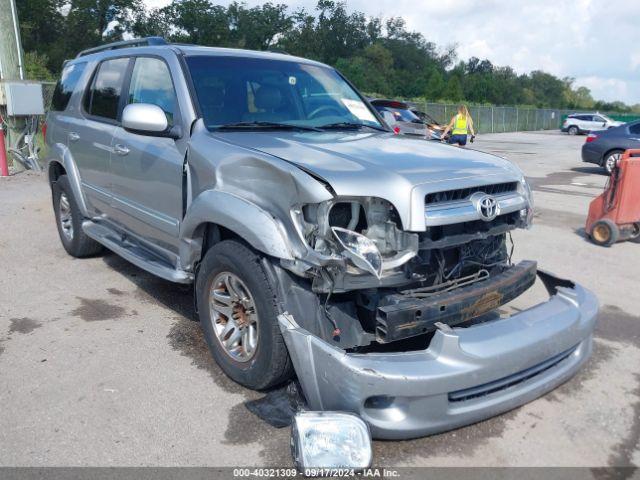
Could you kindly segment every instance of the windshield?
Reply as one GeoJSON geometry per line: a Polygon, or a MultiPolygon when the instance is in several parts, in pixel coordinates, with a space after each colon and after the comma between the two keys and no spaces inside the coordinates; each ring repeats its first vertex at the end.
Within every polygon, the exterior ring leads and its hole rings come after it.
{"type": "Polygon", "coordinates": [[[373,114],[350,85],[333,69],[309,64],[267,59],[219,56],[193,56],[186,59],[207,129],[234,126],[261,126],[282,124],[306,127],[341,126],[368,126],[378,129],[382,127],[373,114]]]}

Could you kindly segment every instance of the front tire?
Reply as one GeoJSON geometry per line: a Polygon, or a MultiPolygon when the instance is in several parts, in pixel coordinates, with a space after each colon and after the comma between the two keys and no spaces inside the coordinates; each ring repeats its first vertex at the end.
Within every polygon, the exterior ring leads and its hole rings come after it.
{"type": "Polygon", "coordinates": [[[211,354],[222,370],[232,379],[243,386],[257,390],[265,389],[281,383],[291,377],[293,369],[278,323],[277,290],[266,275],[261,262],[262,256],[238,241],[226,240],[214,245],[208,250],[200,266],[196,282],[196,287],[199,317],[211,354]]]}
{"type": "Polygon", "coordinates": [[[68,179],[66,175],[62,175],[52,184],[53,202],[54,213],[59,234],[62,245],[69,255],[78,258],[82,258],[96,255],[103,250],[103,246],[86,235],[82,229],[82,224],[83,218],[72,190],[68,179]]]}

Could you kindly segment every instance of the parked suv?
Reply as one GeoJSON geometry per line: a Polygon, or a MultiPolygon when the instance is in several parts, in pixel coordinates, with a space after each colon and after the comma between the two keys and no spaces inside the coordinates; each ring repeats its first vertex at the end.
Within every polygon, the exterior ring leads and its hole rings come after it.
{"type": "Polygon", "coordinates": [[[584,134],[598,130],[604,130],[622,125],[623,122],[616,121],[611,119],[605,115],[595,112],[597,113],[579,114],[572,114],[567,116],[561,128],[561,132],[566,132],[570,135],[584,134]]]}
{"type": "Polygon", "coordinates": [[[248,388],[263,389],[282,383],[296,374],[310,410],[342,410],[360,414],[378,438],[409,438],[454,428],[509,410],[554,388],[572,376],[589,356],[597,307],[596,297],[580,286],[537,269],[535,261],[512,264],[509,231],[529,226],[533,214],[531,192],[521,171],[506,160],[487,154],[393,134],[363,96],[335,70],[320,63],[284,54],[166,44],[158,38],[109,45],[81,53],[65,65],[47,118],[48,172],[57,226],[64,249],[74,257],[97,255],[105,246],[144,270],[176,283],[195,283],[197,314],[213,357],[226,374],[248,388]],[[508,318],[496,310],[528,289],[539,276],[552,298],[508,318]]]}

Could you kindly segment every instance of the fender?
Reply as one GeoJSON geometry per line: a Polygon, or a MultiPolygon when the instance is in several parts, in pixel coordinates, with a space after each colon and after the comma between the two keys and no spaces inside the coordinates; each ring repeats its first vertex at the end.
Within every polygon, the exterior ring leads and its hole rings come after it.
{"type": "Polygon", "coordinates": [[[192,268],[195,261],[199,258],[202,246],[201,240],[198,236],[200,226],[206,223],[212,223],[226,228],[238,235],[257,250],[270,256],[291,261],[294,257],[294,252],[288,247],[291,243],[288,239],[283,225],[271,214],[255,204],[233,194],[216,190],[207,190],[200,194],[188,208],[180,229],[180,255],[182,267],[188,270],[192,268]]]}
{"type": "Polygon", "coordinates": [[[79,172],[71,153],[67,146],[61,143],[56,143],[51,146],[52,151],[47,161],[47,172],[48,174],[52,163],[55,162],[60,163],[65,169],[72,191],[82,215],[86,218],[90,217],[87,207],[86,202],[81,186],[81,181],[79,172]]]}

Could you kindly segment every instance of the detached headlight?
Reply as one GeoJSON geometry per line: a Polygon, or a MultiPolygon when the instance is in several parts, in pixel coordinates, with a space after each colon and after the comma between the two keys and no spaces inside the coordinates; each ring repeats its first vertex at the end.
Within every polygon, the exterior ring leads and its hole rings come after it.
{"type": "Polygon", "coordinates": [[[332,232],[344,250],[345,255],[353,262],[356,267],[369,272],[380,278],[382,270],[382,257],[377,247],[373,241],[365,236],[344,228],[338,227],[332,227],[332,232]]]}
{"type": "Polygon", "coordinates": [[[364,421],[354,414],[339,412],[300,412],[295,415],[292,425],[291,438],[291,447],[294,464],[301,471],[311,468],[329,468],[364,469],[369,467],[372,461],[371,439],[368,427],[364,421]]]}

